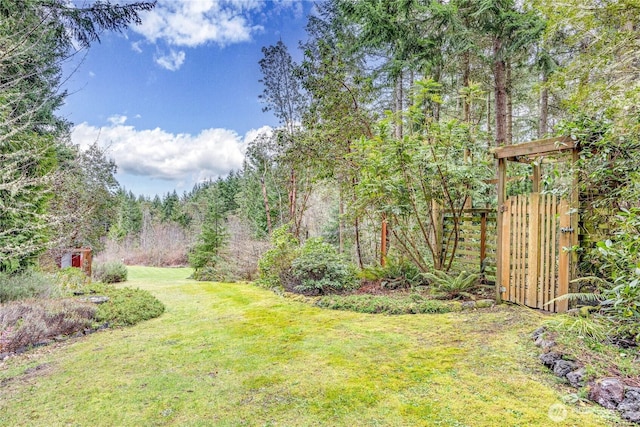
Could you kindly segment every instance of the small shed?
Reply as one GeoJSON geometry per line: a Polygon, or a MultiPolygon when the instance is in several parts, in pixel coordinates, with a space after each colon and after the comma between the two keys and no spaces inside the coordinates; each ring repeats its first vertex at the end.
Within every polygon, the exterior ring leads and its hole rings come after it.
{"type": "Polygon", "coordinates": [[[90,277],[92,273],[92,248],[74,248],[70,249],[64,250],[60,259],[59,266],[61,268],[73,267],[81,269],[86,275],[90,277]]]}

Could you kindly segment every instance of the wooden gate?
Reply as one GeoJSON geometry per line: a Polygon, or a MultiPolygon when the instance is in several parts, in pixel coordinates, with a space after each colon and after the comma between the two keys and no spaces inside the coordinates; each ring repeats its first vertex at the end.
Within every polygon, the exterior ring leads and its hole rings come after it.
{"type": "Polygon", "coordinates": [[[567,301],[560,301],[548,304],[553,299],[569,292],[572,252],[566,250],[574,245],[575,233],[572,227],[570,205],[568,201],[549,194],[531,193],[533,194],[510,197],[506,199],[502,209],[501,233],[502,237],[500,254],[501,260],[500,278],[502,299],[532,307],[557,312],[564,312],[568,309],[567,301]]]}

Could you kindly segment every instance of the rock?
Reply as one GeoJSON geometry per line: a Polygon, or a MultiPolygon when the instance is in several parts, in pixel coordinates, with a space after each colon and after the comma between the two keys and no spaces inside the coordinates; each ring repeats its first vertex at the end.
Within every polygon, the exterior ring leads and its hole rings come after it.
{"type": "Polygon", "coordinates": [[[483,299],[481,300],[477,300],[476,303],[476,308],[490,308],[494,306],[495,304],[495,300],[491,299],[483,299]]]}
{"type": "Polygon", "coordinates": [[[476,302],[474,301],[466,301],[462,303],[462,309],[465,310],[470,310],[475,308],[476,306],[476,302]]]}
{"type": "Polygon", "coordinates": [[[562,378],[565,377],[569,373],[577,369],[576,363],[570,361],[562,360],[557,360],[553,366],[553,370],[555,375],[562,378]]]}
{"type": "Polygon", "coordinates": [[[589,393],[589,399],[596,402],[607,409],[616,409],[623,400],[625,396],[625,389],[622,382],[616,378],[604,378],[594,384],[589,393]]]}
{"type": "Polygon", "coordinates": [[[583,387],[585,384],[584,379],[586,375],[586,368],[580,368],[565,375],[571,386],[578,388],[583,387]]]}
{"type": "Polygon", "coordinates": [[[109,301],[109,297],[103,296],[89,296],[91,297],[87,297],[86,300],[92,303],[97,304],[101,304],[105,303],[109,301]]]}
{"type": "Polygon", "coordinates": [[[3,361],[9,358],[10,354],[11,353],[6,352],[2,352],[1,354],[0,352],[0,361],[3,361]]]}
{"type": "Polygon", "coordinates": [[[555,341],[551,340],[546,340],[541,336],[536,339],[535,344],[537,346],[543,349],[543,350],[547,350],[555,346],[556,345],[555,341]]]}
{"type": "Polygon", "coordinates": [[[561,354],[554,352],[548,352],[540,355],[540,361],[546,366],[551,369],[553,368],[556,362],[556,361],[561,360],[562,356],[561,354]]]}
{"type": "Polygon", "coordinates": [[[621,413],[621,417],[626,420],[632,422],[636,423],[640,423],[640,411],[625,411],[621,413]]]}
{"type": "Polygon", "coordinates": [[[539,338],[546,332],[546,328],[543,326],[542,326],[533,331],[531,335],[531,336],[533,340],[537,340],[539,338]]]}
{"type": "Polygon", "coordinates": [[[618,406],[618,410],[624,413],[625,412],[636,413],[640,414],[640,388],[631,387],[627,387],[625,391],[624,398],[618,406]]]}

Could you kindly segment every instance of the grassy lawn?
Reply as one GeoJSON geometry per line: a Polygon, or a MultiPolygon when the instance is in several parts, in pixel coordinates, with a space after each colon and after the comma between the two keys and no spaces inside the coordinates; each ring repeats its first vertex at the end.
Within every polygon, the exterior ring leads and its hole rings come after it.
{"type": "Polygon", "coordinates": [[[166,305],[167,311],[160,317],[126,329],[110,330],[29,352],[0,364],[0,425],[147,426],[155,425],[210,426],[587,426],[615,425],[614,415],[598,407],[562,402],[570,390],[560,387],[537,361],[538,350],[528,336],[544,319],[539,313],[516,307],[502,307],[480,312],[397,316],[369,315],[315,308],[249,285],[208,283],[186,280],[190,270],[132,267],[127,285],[148,289],[166,305]]]}

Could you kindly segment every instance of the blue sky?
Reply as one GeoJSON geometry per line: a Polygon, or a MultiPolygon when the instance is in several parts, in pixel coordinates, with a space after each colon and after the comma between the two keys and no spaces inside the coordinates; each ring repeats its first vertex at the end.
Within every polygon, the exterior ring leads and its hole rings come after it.
{"type": "Polygon", "coordinates": [[[278,124],[270,113],[264,113],[258,96],[263,92],[258,62],[262,57],[261,48],[283,40],[296,60],[301,60],[297,44],[306,38],[304,26],[314,7],[310,1],[290,0],[268,1],[246,0],[159,0],[155,10],[142,14],[143,24],[122,33],[105,33],[88,51],[79,53],[65,68],[68,79],[63,86],[70,94],[59,113],[73,123],[72,142],[85,147],[97,141],[118,164],[118,182],[135,193],[149,195],[188,191],[200,180],[226,175],[231,170],[241,168],[245,145],[260,132],[278,124]]]}

